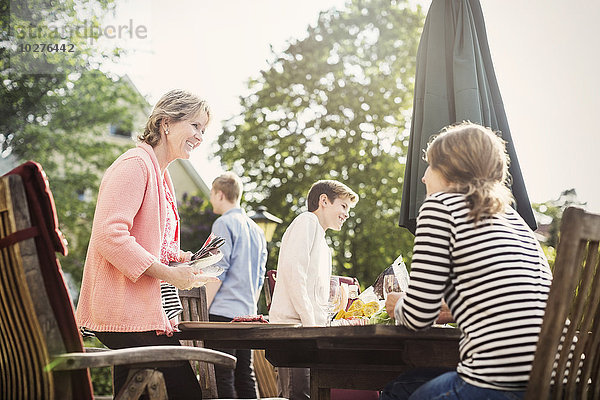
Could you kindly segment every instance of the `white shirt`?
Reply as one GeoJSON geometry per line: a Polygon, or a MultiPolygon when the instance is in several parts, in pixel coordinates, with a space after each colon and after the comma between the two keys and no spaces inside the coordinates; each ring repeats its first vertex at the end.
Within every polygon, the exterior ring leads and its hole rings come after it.
{"type": "Polygon", "coordinates": [[[300,323],[304,326],[325,326],[327,317],[326,308],[328,298],[329,284],[332,268],[332,259],[331,250],[327,244],[325,237],[325,231],[320,224],[316,215],[311,212],[304,212],[295,218],[289,226],[283,236],[278,259],[277,277],[269,317],[270,321],[276,323],[300,323]]]}

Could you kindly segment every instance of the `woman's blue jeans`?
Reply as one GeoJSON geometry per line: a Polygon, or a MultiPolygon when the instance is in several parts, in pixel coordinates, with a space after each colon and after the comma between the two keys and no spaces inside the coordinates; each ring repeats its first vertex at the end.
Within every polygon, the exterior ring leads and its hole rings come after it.
{"type": "Polygon", "coordinates": [[[443,399],[454,400],[518,400],[522,399],[524,395],[524,391],[506,391],[483,388],[469,384],[459,377],[456,372],[448,372],[438,376],[414,389],[415,383],[419,384],[422,380],[419,374],[412,372],[402,375],[394,381],[389,383],[381,393],[380,400],[439,400],[443,399]]]}

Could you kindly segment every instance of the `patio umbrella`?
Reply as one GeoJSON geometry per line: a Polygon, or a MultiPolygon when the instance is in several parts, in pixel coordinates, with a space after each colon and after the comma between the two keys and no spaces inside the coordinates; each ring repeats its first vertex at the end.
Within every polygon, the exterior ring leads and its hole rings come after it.
{"type": "Polygon", "coordinates": [[[425,185],[420,181],[427,166],[421,157],[432,134],[438,133],[445,125],[468,120],[501,132],[511,160],[509,171],[512,177],[512,192],[516,202],[516,210],[533,230],[537,228],[519,165],[492,63],[481,7],[478,0],[433,0],[427,15],[417,54],[416,77],[412,120],[402,194],[400,225],[415,233],[417,213],[426,195],[425,185]]]}

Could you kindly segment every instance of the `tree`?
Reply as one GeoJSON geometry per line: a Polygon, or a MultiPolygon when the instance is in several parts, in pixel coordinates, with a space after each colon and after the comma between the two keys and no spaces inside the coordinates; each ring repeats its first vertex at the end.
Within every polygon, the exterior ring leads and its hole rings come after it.
{"type": "MultiPolygon", "coordinates": [[[[16,53],[19,43],[44,42],[30,37],[19,37],[16,27],[23,26],[45,29],[51,24],[73,27],[83,24],[82,12],[88,26],[97,27],[100,19],[113,5],[112,0],[72,1],[25,0],[21,1],[0,0],[0,22],[3,28],[0,34],[0,124],[0,158],[12,155],[21,160],[31,159],[41,163],[49,179],[56,205],[60,227],[69,242],[69,256],[60,258],[63,270],[71,275],[75,284],[79,285],[90,235],[96,197],[101,174],[123,149],[123,144],[107,142],[104,137],[110,123],[118,123],[124,130],[133,130],[134,116],[147,104],[126,80],[113,77],[98,71],[99,60],[109,57],[85,36],[72,35],[67,41],[76,48],[76,53],[60,54],[46,54],[47,58],[20,57],[16,53]]],[[[112,381],[110,368],[92,370],[95,394],[111,394],[112,381]]],[[[116,51],[111,55],[118,56],[120,52],[116,51]]],[[[87,346],[97,345],[86,341],[87,346]]]]}
{"type": "MultiPolygon", "coordinates": [[[[220,147],[218,154],[225,166],[242,176],[246,184],[246,200],[251,206],[261,203],[285,221],[276,233],[273,241],[280,241],[284,228],[304,208],[309,187],[318,179],[338,179],[347,184],[360,195],[360,200],[341,232],[329,234],[334,250],[334,273],[357,276],[366,286],[401,253],[407,260],[411,258],[412,235],[398,226],[402,181],[414,82],[416,52],[424,17],[420,8],[411,9],[405,1],[376,0],[366,1],[355,0],[342,11],[331,10],[320,14],[316,27],[308,27],[308,37],[290,43],[283,53],[275,55],[268,68],[248,84],[252,94],[240,100],[244,111],[227,122],[218,140],[220,147]]],[[[268,267],[276,266],[277,252],[271,252],[268,267]]]]}
{"type": "Polygon", "coordinates": [[[576,190],[572,188],[562,191],[558,198],[554,200],[550,200],[543,203],[534,203],[532,206],[537,215],[538,225],[538,231],[547,231],[547,238],[541,244],[551,266],[553,266],[559,239],[560,226],[564,210],[571,206],[585,208],[587,203],[580,201],[577,197],[576,190]]]}
{"type": "Polygon", "coordinates": [[[97,43],[99,22],[113,7],[113,0],[75,1],[56,2],[45,0],[10,1],[0,0],[1,25],[11,28],[2,30],[2,57],[0,61],[0,95],[3,100],[0,106],[0,157],[12,155],[19,160],[35,160],[41,164],[49,178],[55,201],[61,229],[69,242],[69,256],[60,259],[64,270],[72,275],[76,284],[80,282],[83,265],[89,240],[98,187],[103,172],[125,148],[134,145],[105,139],[110,124],[119,124],[120,128],[132,131],[138,114],[145,114],[146,102],[126,79],[121,79],[99,71],[100,61],[120,55],[118,49],[101,49],[97,43]],[[33,45],[41,42],[71,44],[75,50],[71,53],[58,50],[34,53],[19,52],[19,45],[33,45]]]}
{"type": "Polygon", "coordinates": [[[203,244],[211,232],[212,225],[218,216],[215,214],[202,197],[185,193],[181,202],[178,206],[178,211],[182,222],[181,227],[181,249],[188,251],[196,251],[201,248],[203,244]]]}
{"type": "Polygon", "coordinates": [[[58,2],[47,0],[26,0],[20,1],[0,0],[0,22],[3,28],[0,34],[0,96],[3,100],[0,104],[0,155],[4,157],[11,153],[13,139],[17,141],[26,124],[32,119],[42,119],[46,117],[48,104],[51,95],[67,89],[79,73],[98,68],[102,60],[119,56],[119,49],[100,49],[98,45],[99,22],[114,6],[113,0],[95,0],[91,1],[69,0],[58,2]],[[48,47],[41,48],[40,43],[49,44],[66,45],[63,49],[53,47],[49,52],[48,47]]]}
{"type": "Polygon", "coordinates": [[[80,282],[90,235],[99,184],[104,171],[125,149],[133,147],[134,142],[113,141],[107,138],[110,124],[118,124],[123,129],[131,131],[137,114],[144,114],[145,101],[125,79],[113,79],[98,71],[88,71],[81,74],[70,89],[50,96],[46,99],[47,113],[45,117],[25,124],[19,136],[11,143],[12,151],[21,160],[31,159],[40,163],[48,176],[55,200],[60,227],[69,242],[69,255],[61,259],[63,269],[71,274],[75,282],[80,282]]]}

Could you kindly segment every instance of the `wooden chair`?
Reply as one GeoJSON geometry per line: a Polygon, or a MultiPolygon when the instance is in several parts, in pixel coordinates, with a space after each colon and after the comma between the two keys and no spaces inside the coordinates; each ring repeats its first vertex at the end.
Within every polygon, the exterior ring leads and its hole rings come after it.
{"type": "MultiPolygon", "coordinates": [[[[206,286],[187,290],[179,290],[179,296],[181,300],[183,308],[183,312],[180,316],[180,320],[191,321],[209,321],[206,293],[206,286]]],[[[202,388],[203,398],[212,399],[218,398],[214,366],[213,364],[199,361],[191,361],[192,367],[198,376],[202,388]]],[[[203,342],[199,340],[182,340],[182,345],[204,348],[203,342]]]]}
{"type": "Polygon", "coordinates": [[[547,305],[526,394],[526,399],[600,399],[600,280],[599,261],[600,215],[588,213],[581,209],[570,207],[563,214],[552,285],[549,294],[547,305]]]}
{"type": "Polygon", "coordinates": [[[266,359],[265,350],[261,349],[252,349],[253,367],[255,372],[256,380],[260,396],[260,398],[275,398],[278,396],[277,375],[274,366],[266,359]]]}
{"type": "Polygon", "coordinates": [[[200,360],[235,368],[235,357],[211,350],[188,347],[168,346],[148,347],[85,353],[75,320],[72,303],[64,282],[56,251],[66,254],[66,247],[59,230],[52,195],[40,165],[29,161],[0,179],[0,399],[89,399],[93,397],[89,368],[128,364],[136,366],[125,388],[116,398],[136,398],[145,391],[153,399],[167,398],[162,374],[154,369],[160,363],[186,362],[190,360],[200,360]]]}
{"type": "Polygon", "coordinates": [[[263,287],[267,309],[267,311],[270,310],[270,306],[272,301],[272,296],[276,282],[276,276],[277,270],[266,270],[266,276],[265,281],[263,287]]]}

